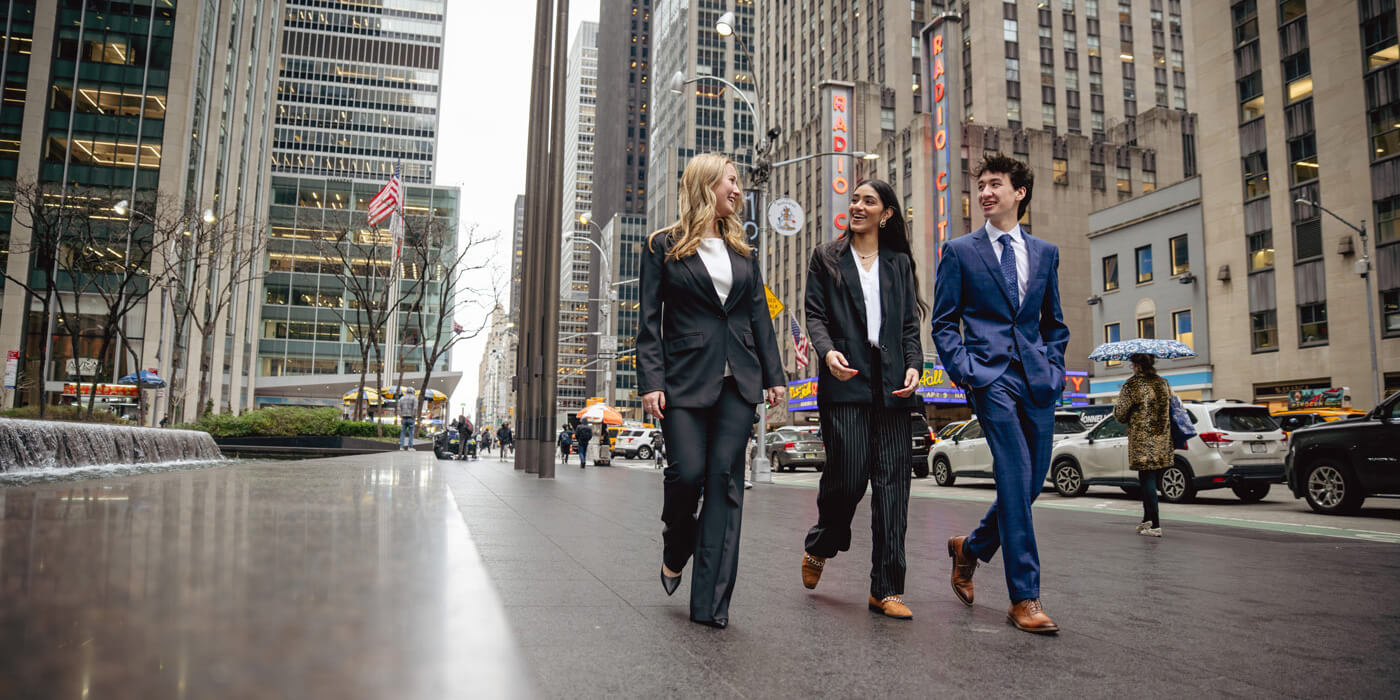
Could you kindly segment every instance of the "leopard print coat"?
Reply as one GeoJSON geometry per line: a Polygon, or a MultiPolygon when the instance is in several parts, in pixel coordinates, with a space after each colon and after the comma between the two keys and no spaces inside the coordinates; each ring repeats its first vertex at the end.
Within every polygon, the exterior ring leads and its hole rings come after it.
{"type": "Polygon", "coordinates": [[[1172,393],[1166,380],[1159,375],[1138,373],[1126,380],[1114,405],[1114,418],[1127,426],[1129,463],[1131,469],[1137,471],[1162,469],[1172,464],[1174,448],[1171,441],[1170,420],[1170,401],[1172,393]]]}

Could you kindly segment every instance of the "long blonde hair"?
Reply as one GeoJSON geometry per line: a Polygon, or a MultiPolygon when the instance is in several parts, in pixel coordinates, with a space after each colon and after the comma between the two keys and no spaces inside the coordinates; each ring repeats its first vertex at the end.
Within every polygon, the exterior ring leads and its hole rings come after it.
{"type": "Polygon", "coordinates": [[[648,238],[649,250],[656,236],[664,234],[673,245],[667,254],[667,260],[679,259],[695,254],[699,247],[701,238],[712,223],[720,236],[732,250],[744,257],[750,255],[752,249],[745,240],[744,226],[737,209],[727,217],[717,217],[714,187],[725,176],[725,167],[735,165],[730,158],[720,154],[706,153],[693,157],[686,165],[679,184],[679,218],[670,227],[653,232],[648,238]]]}

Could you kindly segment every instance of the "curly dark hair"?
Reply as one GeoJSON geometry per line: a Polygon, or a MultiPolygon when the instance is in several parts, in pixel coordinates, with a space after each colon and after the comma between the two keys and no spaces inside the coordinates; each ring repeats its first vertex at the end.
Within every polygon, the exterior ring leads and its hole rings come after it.
{"type": "Polygon", "coordinates": [[[1022,219],[1032,199],[1034,180],[1034,175],[1027,163],[998,152],[985,154],[973,171],[972,175],[975,180],[986,172],[1001,173],[1009,176],[1013,190],[1022,188],[1026,191],[1025,196],[1018,204],[1017,219],[1022,219]]]}

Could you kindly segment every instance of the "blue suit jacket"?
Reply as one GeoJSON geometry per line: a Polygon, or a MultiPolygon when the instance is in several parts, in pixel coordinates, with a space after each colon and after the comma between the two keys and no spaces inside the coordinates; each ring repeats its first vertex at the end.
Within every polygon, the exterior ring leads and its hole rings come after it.
{"type": "Polygon", "coordinates": [[[1011,294],[1001,274],[995,249],[984,226],[977,231],[945,242],[935,276],[934,304],[931,315],[932,338],[942,363],[950,378],[961,387],[983,389],[1002,376],[1014,358],[1022,364],[1031,393],[1030,400],[1036,407],[1048,407],[1058,399],[1064,384],[1064,358],[1069,339],[1069,331],[1063,321],[1058,290],[1058,249],[1054,245],[1024,233],[1029,265],[1029,276],[1025,296],[1018,308],[1012,309],[1011,294]]]}

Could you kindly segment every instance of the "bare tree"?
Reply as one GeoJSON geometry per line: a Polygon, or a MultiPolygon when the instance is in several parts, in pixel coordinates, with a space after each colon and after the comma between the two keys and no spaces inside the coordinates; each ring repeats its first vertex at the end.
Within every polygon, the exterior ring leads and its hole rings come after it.
{"type": "Polygon", "coordinates": [[[320,271],[335,278],[345,294],[344,302],[330,307],[350,333],[360,352],[358,395],[354,409],[354,419],[364,418],[365,386],[373,358],[377,359],[382,379],[382,359],[379,355],[380,344],[384,342],[385,328],[387,324],[392,260],[392,238],[386,229],[363,229],[351,227],[347,219],[314,240],[322,259],[320,271]]]}
{"type": "Polygon", "coordinates": [[[475,226],[466,227],[462,241],[455,241],[448,226],[450,222],[440,219],[422,221],[420,234],[411,239],[412,246],[404,255],[421,270],[421,277],[436,284],[420,284],[410,320],[423,354],[424,372],[420,387],[420,395],[428,389],[436,363],[459,341],[474,338],[484,332],[489,322],[489,313],[480,314],[481,323],[462,328],[456,321],[459,311],[478,309],[489,311],[499,300],[501,283],[495,276],[483,273],[491,268],[491,259],[483,252],[490,250],[496,239],[495,235],[479,237],[475,226]],[[447,248],[453,243],[457,243],[455,252],[447,248]]]}

